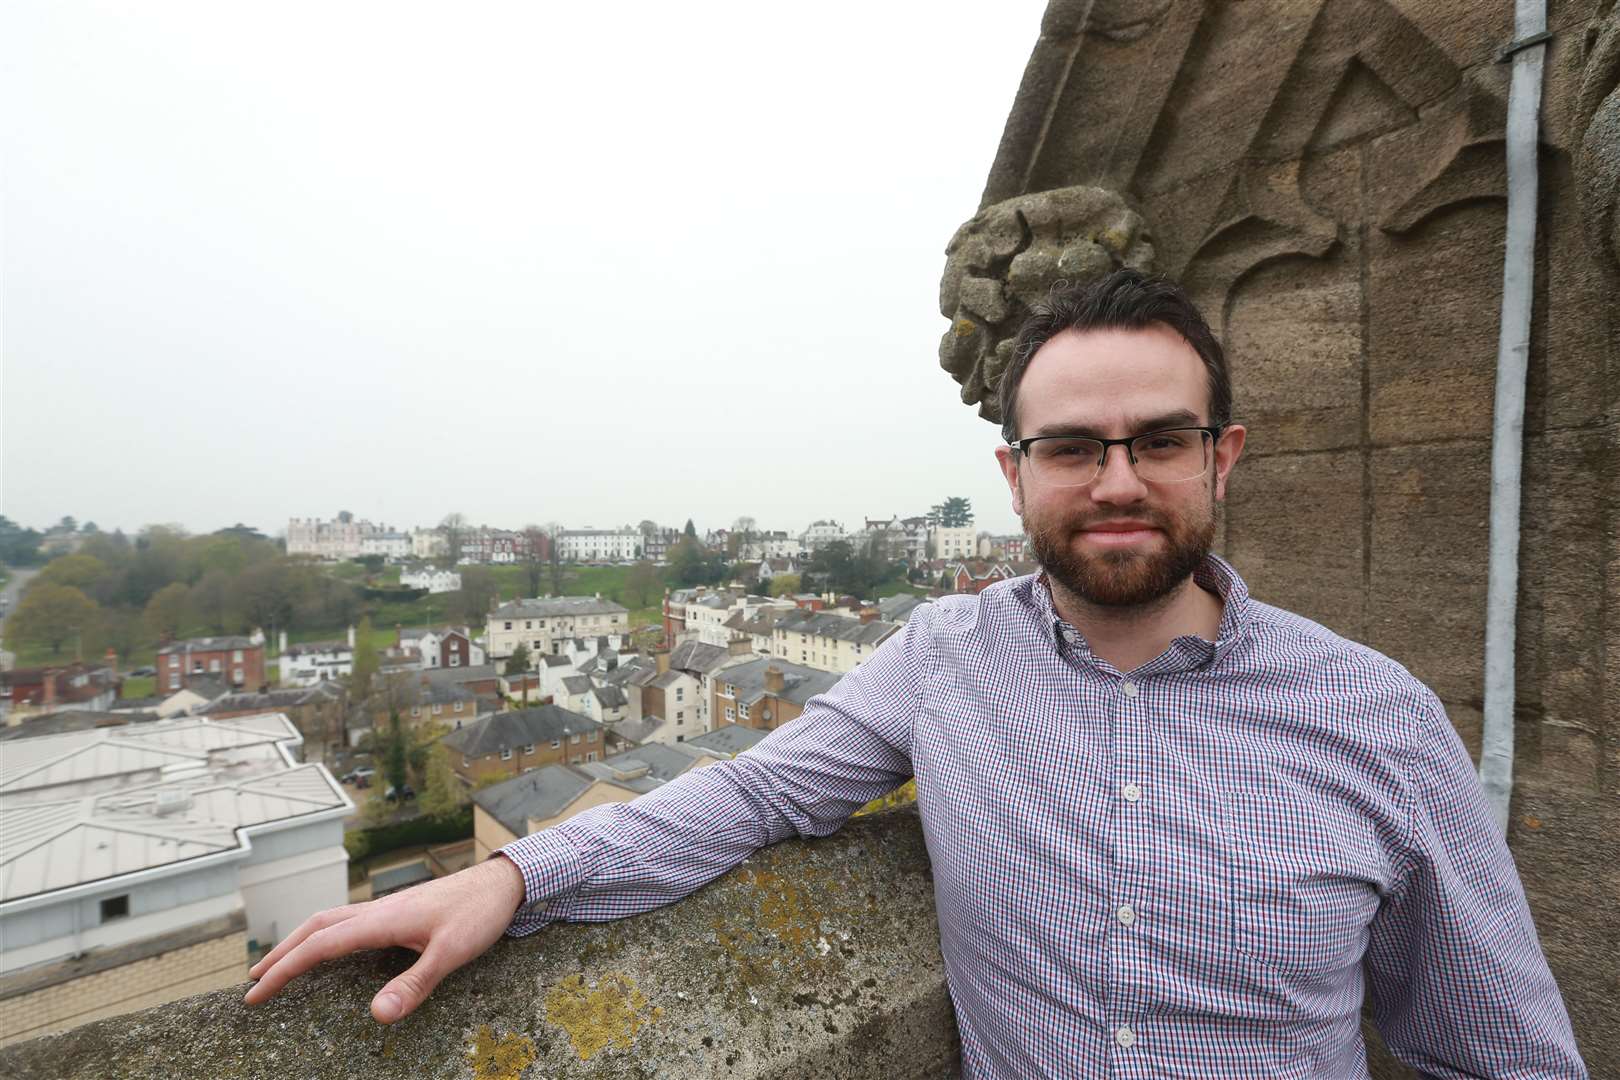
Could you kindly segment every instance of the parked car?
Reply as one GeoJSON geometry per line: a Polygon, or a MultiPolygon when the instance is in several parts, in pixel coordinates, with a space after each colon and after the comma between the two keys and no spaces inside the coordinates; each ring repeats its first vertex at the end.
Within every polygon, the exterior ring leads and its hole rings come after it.
{"type": "Polygon", "coordinates": [[[154,676],[156,672],[155,668],[150,666],[143,666],[132,669],[128,674],[131,677],[147,677],[154,676]]]}
{"type": "Polygon", "coordinates": [[[397,791],[394,786],[390,785],[385,793],[385,799],[390,802],[415,800],[415,791],[408,783],[397,791]]]}
{"type": "Polygon", "coordinates": [[[347,784],[352,784],[361,789],[369,787],[376,770],[362,766],[353,770],[340,778],[340,782],[347,784]]]}

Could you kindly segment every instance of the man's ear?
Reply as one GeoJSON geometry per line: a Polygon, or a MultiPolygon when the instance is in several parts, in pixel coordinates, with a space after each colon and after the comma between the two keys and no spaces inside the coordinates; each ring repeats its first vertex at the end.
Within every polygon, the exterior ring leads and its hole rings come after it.
{"type": "Polygon", "coordinates": [[[1226,497],[1226,487],[1228,476],[1240,456],[1246,440],[1246,428],[1239,424],[1233,424],[1226,427],[1214,448],[1215,462],[1215,497],[1217,502],[1223,502],[1226,497]]]}
{"type": "Polygon", "coordinates": [[[1003,445],[996,448],[995,454],[1009,488],[1012,499],[1012,508],[1015,514],[1022,517],[1023,512],[1021,487],[1019,483],[1018,464],[1018,451],[1010,446],[1003,445]]]}

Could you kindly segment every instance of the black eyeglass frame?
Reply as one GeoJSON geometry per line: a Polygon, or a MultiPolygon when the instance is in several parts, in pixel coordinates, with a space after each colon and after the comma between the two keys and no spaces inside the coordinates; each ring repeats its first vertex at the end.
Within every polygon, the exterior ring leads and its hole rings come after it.
{"type": "MultiPolygon", "coordinates": [[[[1085,440],[1103,446],[1097,467],[1097,476],[1106,468],[1109,449],[1114,446],[1123,446],[1133,470],[1139,466],[1131,446],[1135,441],[1155,435],[1194,430],[1206,433],[1211,437],[1211,448],[1218,443],[1228,425],[1210,426],[1197,425],[1158,429],[1124,438],[1112,439],[1075,435],[1056,435],[1036,436],[1012,441],[1007,444],[1027,459],[1029,446],[1034,443],[1049,440],[1085,440]]],[[[1202,472],[1186,480],[1196,479],[1205,474],[1202,472]]],[[[1095,482],[1094,477],[1086,483],[1095,482]]]]}

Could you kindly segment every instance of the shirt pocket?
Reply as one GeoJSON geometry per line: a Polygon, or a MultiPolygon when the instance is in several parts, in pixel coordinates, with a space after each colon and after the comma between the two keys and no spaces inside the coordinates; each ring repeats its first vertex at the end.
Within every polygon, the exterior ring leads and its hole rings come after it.
{"type": "Polygon", "coordinates": [[[1280,786],[1227,792],[1226,801],[1231,847],[1228,865],[1231,906],[1231,938],[1236,951],[1269,968],[1306,982],[1323,980],[1360,963],[1367,944],[1369,926],[1381,902],[1380,883],[1386,877],[1370,825],[1342,804],[1280,786]]]}

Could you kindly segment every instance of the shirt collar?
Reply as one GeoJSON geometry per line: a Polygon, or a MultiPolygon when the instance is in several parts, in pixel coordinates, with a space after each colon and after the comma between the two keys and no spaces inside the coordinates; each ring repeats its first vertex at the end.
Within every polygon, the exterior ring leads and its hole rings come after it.
{"type": "MultiPolygon", "coordinates": [[[[1235,569],[1223,559],[1211,553],[1194,571],[1194,582],[1221,597],[1224,606],[1216,641],[1212,643],[1195,635],[1185,635],[1175,638],[1165,653],[1140,669],[1145,673],[1159,673],[1208,667],[1221,663],[1233,652],[1243,635],[1248,622],[1250,599],[1246,585],[1235,569]]],[[[1029,595],[1043,632],[1056,650],[1071,649],[1086,662],[1096,662],[1082,634],[1058,615],[1044,570],[1032,579],[1029,595]]]]}

